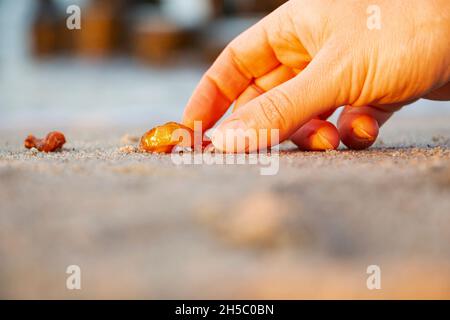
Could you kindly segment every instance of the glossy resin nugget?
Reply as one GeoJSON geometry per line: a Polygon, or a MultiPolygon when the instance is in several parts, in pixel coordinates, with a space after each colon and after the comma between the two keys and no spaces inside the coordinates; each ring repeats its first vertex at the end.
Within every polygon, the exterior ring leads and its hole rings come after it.
{"type": "Polygon", "coordinates": [[[164,125],[156,127],[144,134],[141,139],[140,144],[140,149],[145,152],[166,153],[171,153],[174,147],[178,145],[182,142],[182,136],[180,139],[176,140],[173,139],[173,134],[177,129],[182,129],[187,131],[191,137],[191,141],[193,141],[193,131],[189,128],[175,122],[169,122],[164,125]]]}
{"type": "MultiPolygon", "coordinates": [[[[171,153],[175,146],[193,147],[195,140],[195,135],[193,130],[181,124],[174,122],[169,122],[164,125],[156,127],[144,134],[141,139],[140,144],[140,150],[145,152],[164,153],[171,153]],[[178,135],[174,138],[174,132],[179,129],[184,130],[184,137],[189,137],[188,141],[183,141],[183,136],[178,135]]],[[[203,136],[202,143],[202,147],[203,149],[211,143],[211,142],[203,136]]]]}
{"type": "Polygon", "coordinates": [[[38,139],[33,135],[29,135],[25,140],[24,144],[25,148],[29,149],[34,148],[42,152],[54,152],[62,148],[62,147],[66,142],[65,135],[60,132],[51,132],[43,139],[38,139]]]}

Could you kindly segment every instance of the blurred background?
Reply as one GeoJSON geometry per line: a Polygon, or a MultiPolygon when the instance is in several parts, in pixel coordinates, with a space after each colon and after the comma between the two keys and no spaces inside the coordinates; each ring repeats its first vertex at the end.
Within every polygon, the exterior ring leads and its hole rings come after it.
{"type": "Polygon", "coordinates": [[[162,121],[180,120],[184,106],[201,75],[230,40],[284,2],[283,0],[119,0],[0,0],[0,128],[7,128],[46,126],[55,122],[60,126],[101,126],[120,125],[127,126],[145,123],[150,126],[162,121]],[[81,30],[66,29],[67,7],[74,4],[81,8],[81,30]]]}
{"type": "MultiPolygon", "coordinates": [[[[283,0],[42,0],[0,0],[0,129],[43,127],[56,123],[60,126],[117,126],[150,125],[171,120],[180,120],[184,106],[201,75],[229,41],[284,2],[283,0]],[[66,29],[67,7],[74,4],[81,8],[81,30],[70,30],[66,29]]],[[[402,115],[420,115],[424,113],[450,113],[449,104],[441,103],[419,102],[417,108],[408,108],[402,115]]]]}

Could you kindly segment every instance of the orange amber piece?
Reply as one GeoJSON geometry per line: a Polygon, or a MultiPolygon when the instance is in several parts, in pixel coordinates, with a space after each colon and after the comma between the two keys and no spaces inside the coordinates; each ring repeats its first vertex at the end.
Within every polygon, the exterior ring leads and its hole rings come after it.
{"type": "Polygon", "coordinates": [[[32,135],[30,135],[26,138],[24,143],[25,147],[29,149],[33,148],[33,147],[42,152],[53,152],[58,150],[62,148],[62,147],[66,142],[65,135],[60,132],[51,132],[43,139],[39,139],[32,135]]]}
{"type": "Polygon", "coordinates": [[[183,138],[179,136],[179,139],[173,139],[173,134],[176,130],[181,129],[186,130],[191,137],[191,143],[193,143],[193,137],[194,135],[193,130],[181,124],[174,122],[169,122],[164,125],[156,127],[144,134],[141,139],[140,144],[140,149],[146,152],[167,153],[171,153],[174,147],[182,143],[183,138]]]}

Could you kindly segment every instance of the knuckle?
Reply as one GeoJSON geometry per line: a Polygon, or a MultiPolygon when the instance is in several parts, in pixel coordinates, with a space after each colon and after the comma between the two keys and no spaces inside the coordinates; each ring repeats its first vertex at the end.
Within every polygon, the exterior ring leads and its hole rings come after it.
{"type": "Polygon", "coordinates": [[[286,96],[276,89],[275,88],[271,94],[267,94],[262,96],[259,104],[259,109],[257,113],[259,116],[260,123],[265,125],[268,128],[273,128],[282,129],[287,128],[289,124],[288,124],[286,112],[291,104],[286,96]]]}

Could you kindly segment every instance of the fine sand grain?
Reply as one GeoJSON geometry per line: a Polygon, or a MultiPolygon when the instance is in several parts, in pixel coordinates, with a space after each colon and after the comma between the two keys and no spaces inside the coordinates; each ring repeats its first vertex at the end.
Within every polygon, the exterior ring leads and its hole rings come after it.
{"type": "Polygon", "coordinates": [[[175,166],[168,155],[151,155],[136,152],[137,137],[148,128],[102,130],[71,128],[64,130],[68,141],[61,153],[45,154],[23,149],[22,140],[29,132],[7,131],[0,134],[0,298],[414,298],[450,298],[450,118],[430,119],[394,119],[383,131],[380,142],[370,150],[357,152],[344,150],[322,153],[303,153],[285,143],[280,158],[280,172],[274,176],[261,176],[257,165],[210,166],[206,165],[175,166]],[[80,265],[82,272],[82,291],[70,291],[65,288],[68,265],[80,265]],[[382,272],[382,290],[369,291],[366,286],[368,265],[379,265],[382,272]]]}

